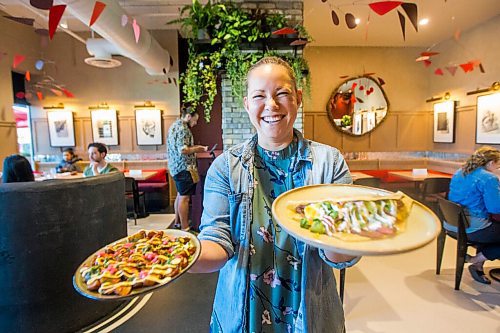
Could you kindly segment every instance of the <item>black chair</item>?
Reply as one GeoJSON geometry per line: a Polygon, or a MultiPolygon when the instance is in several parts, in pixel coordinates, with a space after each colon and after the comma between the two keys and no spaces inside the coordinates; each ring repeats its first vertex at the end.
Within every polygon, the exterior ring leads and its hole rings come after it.
{"type": "Polygon", "coordinates": [[[457,240],[457,252],[455,278],[455,290],[459,290],[468,246],[473,246],[474,244],[469,242],[466,233],[466,228],[469,227],[469,221],[461,205],[455,203],[443,198],[437,198],[439,207],[444,217],[444,220],[450,225],[457,227],[457,233],[449,231],[443,228],[442,229],[440,234],[437,239],[437,251],[436,274],[440,274],[441,265],[445,241],[447,235],[457,240]]]}
{"type": "MultiPolygon", "coordinates": [[[[145,196],[144,192],[139,191],[137,183],[135,179],[131,177],[125,177],[125,195],[127,199],[131,199],[133,202],[133,212],[134,224],[137,225],[137,217],[146,217],[146,205],[145,196]],[[141,208],[140,201],[141,196],[143,200],[143,204],[141,208]]],[[[127,217],[128,215],[128,204],[127,206],[127,217]]]]}
{"type": "Polygon", "coordinates": [[[372,177],[374,178],[361,178],[354,181],[353,184],[358,185],[367,186],[372,187],[379,188],[381,183],[381,179],[376,177],[372,177]]]}
{"type": "Polygon", "coordinates": [[[451,178],[441,177],[439,178],[428,178],[424,180],[421,195],[420,197],[422,202],[430,208],[440,217],[440,212],[437,201],[438,197],[447,198],[448,193],[451,180],[451,178]]]}
{"type": "Polygon", "coordinates": [[[345,278],[346,268],[344,268],[340,270],[339,293],[340,299],[343,304],[344,294],[345,278]]]}

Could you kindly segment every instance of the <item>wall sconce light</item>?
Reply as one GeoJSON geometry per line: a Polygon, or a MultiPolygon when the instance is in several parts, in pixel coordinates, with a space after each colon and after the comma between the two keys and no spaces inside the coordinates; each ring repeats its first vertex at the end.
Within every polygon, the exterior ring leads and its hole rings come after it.
{"type": "Polygon", "coordinates": [[[439,101],[444,99],[445,100],[450,100],[451,96],[452,95],[448,92],[446,92],[443,97],[432,97],[426,100],[427,103],[439,101]]]}
{"type": "Polygon", "coordinates": [[[148,101],[145,101],[143,105],[135,105],[134,108],[139,108],[143,109],[144,108],[155,108],[155,106],[151,101],[147,100],[148,101]]]}
{"type": "Polygon", "coordinates": [[[89,110],[94,110],[105,109],[109,109],[109,105],[105,102],[101,102],[103,103],[100,103],[96,106],[89,106],[89,110]]]}
{"type": "Polygon", "coordinates": [[[59,109],[63,109],[65,108],[63,103],[59,103],[55,106],[44,106],[43,108],[44,110],[59,109]]]}
{"type": "Polygon", "coordinates": [[[500,91],[500,82],[496,81],[494,82],[493,82],[491,86],[487,88],[479,89],[465,93],[468,95],[471,95],[483,93],[491,91],[500,91]]]}

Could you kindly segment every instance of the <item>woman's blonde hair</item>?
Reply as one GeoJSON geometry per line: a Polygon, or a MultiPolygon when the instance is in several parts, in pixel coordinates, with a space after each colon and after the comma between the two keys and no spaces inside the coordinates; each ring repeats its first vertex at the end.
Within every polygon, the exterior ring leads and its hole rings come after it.
{"type": "Polygon", "coordinates": [[[287,72],[293,83],[293,87],[296,92],[297,90],[297,82],[294,71],[288,62],[278,57],[272,56],[268,56],[261,59],[250,67],[247,73],[245,91],[248,91],[248,79],[252,71],[259,67],[267,64],[271,64],[281,66],[285,68],[287,72]]]}
{"type": "Polygon", "coordinates": [[[495,163],[499,161],[500,157],[500,152],[499,150],[489,146],[483,146],[475,151],[469,158],[465,163],[462,168],[464,175],[466,175],[470,173],[476,169],[484,166],[491,161],[495,162],[495,163]]]}

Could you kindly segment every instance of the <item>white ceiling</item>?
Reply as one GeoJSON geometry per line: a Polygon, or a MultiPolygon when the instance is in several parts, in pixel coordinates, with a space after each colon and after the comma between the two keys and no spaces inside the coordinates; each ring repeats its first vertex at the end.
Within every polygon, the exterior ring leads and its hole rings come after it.
{"type": "MultiPolygon", "coordinates": [[[[368,4],[375,1],[362,0],[304,0],[304,24],[315,41],[310,45],[319,46],[416,46],[429,47],[436,43],[452,37],[456,31],[465,31],[495,16],[500,16],[500,0],[413,0],[418,6],[418,19],[426,17],[430,20],[428,25],[419,27],[419,32],[416,32],[408,19],[406,19],[406,41],[403,40],[397,10],[403,12],[401,8],[394,9],[382,17],[369,9],[368,4]],[[345,13],[351,13],[362,21],[358,27],[352,30],[348,29],[344,19],[345,13]],[[333,8],[340,18],[340,25],[336,26],[332,23],[331,14],[333,8]],[[368,16],[371,17],[367,26],[368,16]]],[[[140,25],[148,29],[171,29],[176,27],[164,24],[178,17],[180,9],[186,4],[190,4],[192,0],[119,0],[120,4],[128,14],[137,19],[140,25]]],[[[38,10],[31,7],[28,0],[0,0],[0,9],[12,16],[36,18],[35,28],[47,28],[48,11],[38,10]]],[[[70,30],[75,31],[89,31],[88,26],[66,14],[61,21],[67,23],[70,30]]]]}

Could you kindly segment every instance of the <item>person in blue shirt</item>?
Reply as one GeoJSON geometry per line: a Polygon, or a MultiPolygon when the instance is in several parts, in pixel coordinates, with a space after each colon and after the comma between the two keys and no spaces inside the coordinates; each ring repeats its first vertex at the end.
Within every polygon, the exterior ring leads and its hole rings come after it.
{"type": "MultiPolygon", "coordinates": [[[[468,240],[478,244],[476,256],[466,256],[466,261],[471,263],[469,270],[473,278],[480,283],[491,284],[490,280],[484,273],[483,266],[486,260],[495,260],[500,258],[500,184],[498,175],[494,173],[500,166],[500,151],[492,147],[485,146],[478,149],[453,176],[450,185],[449,199],[463,206],[469,218],[470,226],[466,230],[468,240]]],[[[456,232],[456,227],[443,223],[446,229],[456,232]]]]}
{"type": "Polygon", "coordinates": [[[318,332],[341,333],[345,330],[343,307],[337,292],[332,267],[340,269],[353,265],[359,258],[314,248],[292,237],[276,223],[271,213],[271,206],[276,197],[288,190],[310,184],[331,183],[351,184],[352,180],[345,160],[337,149],[305,139],[299,131],[293,128],[302,99],[302,92],[297,88],[294,74],[288,63],[277,57],[265,57],[250,68],[247,78],[247,94],[244,98],[244,106],[257,133],[252,139],[228,149],[214,161],[207,174],[204,191],[204,206],[199,237],[202,243],[201,256],[190,271],[196,273],[220,271],[210,326],[210,332],[318,332]]]}

